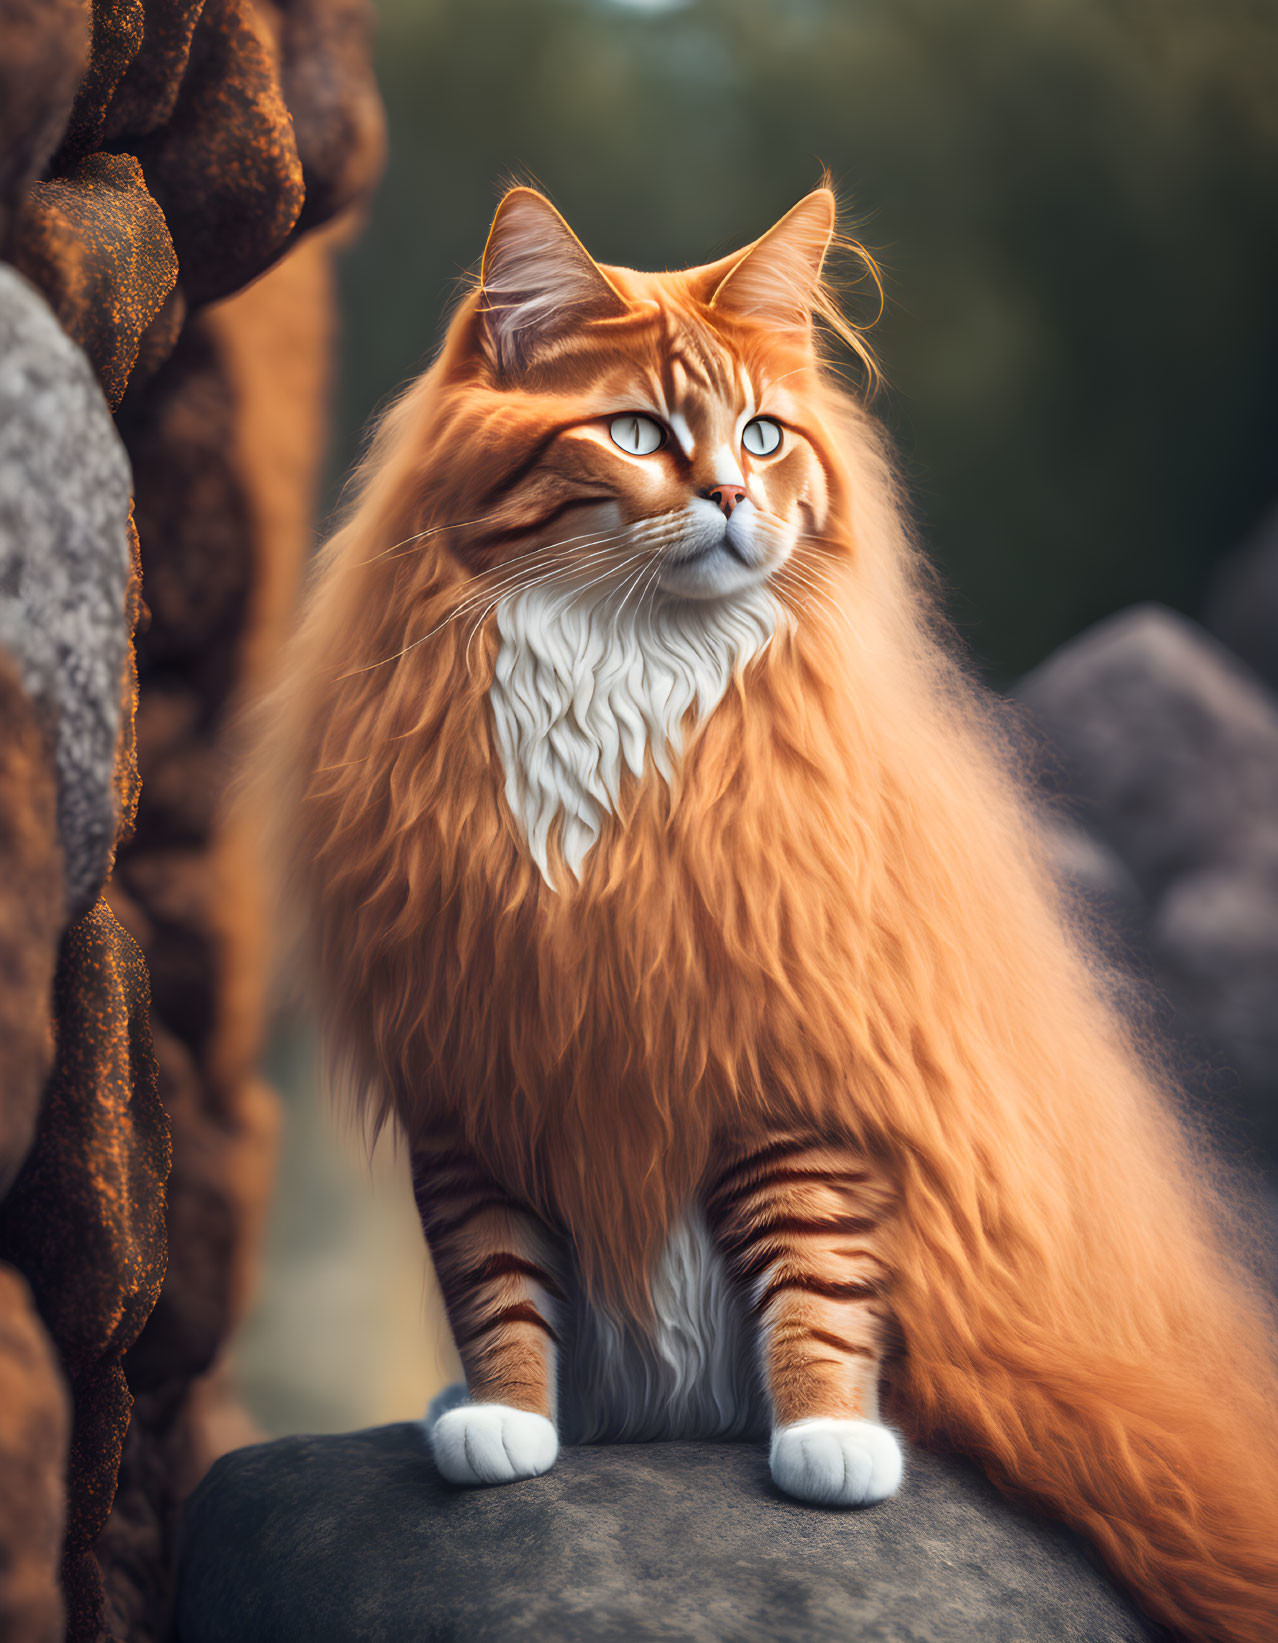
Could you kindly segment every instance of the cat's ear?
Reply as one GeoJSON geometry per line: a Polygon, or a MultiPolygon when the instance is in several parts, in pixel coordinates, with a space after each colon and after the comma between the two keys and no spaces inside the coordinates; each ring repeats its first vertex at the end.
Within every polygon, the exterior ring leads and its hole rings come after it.
{"type": "Polygon", "coordinates": [[[787,331],[808,330],[823,263],[835,231],[836,203],[831,189],[820,187],[805,197],[765,234],[744,250],[706,269],[709,307],[722,312],[758,320],[787,331]]]}
{"type": "Polygon", "coordinates": [[[478,313],[484,347],[499,374],[513,374],[525,367],[538,351],[590,319],[620,316],[627,306],[555,207],[542,194],[523,186],[506,192],[494,217],[482,261],[478,313]]]}

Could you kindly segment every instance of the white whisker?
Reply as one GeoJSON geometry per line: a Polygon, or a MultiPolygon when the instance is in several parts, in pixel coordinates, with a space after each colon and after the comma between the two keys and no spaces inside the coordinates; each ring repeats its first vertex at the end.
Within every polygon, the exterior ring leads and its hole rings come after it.
{"type": "Polygon", "coordinates": [[[727,600],[664,599],[663,575],[671,566],[667,548],[702,529],[698,515],[682,510],[648,521],[626,544],[634,553],[584,580],[558,571],[545,584],[501,595],[500,641],[488,696],[505,778],[505,799],[547,884],[558,889],[552,857],[576,876],[621,798],[625,779],[644,780],[651,768],[672,782],[690,714],[702,719],[713,711],[736,676],[767,648],[780,622],[791,622],[790,607],[760,581],[727,600]]]}
{"type": "MultiPolygon", "coordinates": [[[[554,554],[551,548],[544,547],[525,557],[537,559],[537,565],[527,565],[509,576],[503,576],[499,582],[470,595],[451,611],[434,627],[393,654],[338,676],[340,681],[398,660],[441,631],[453,621],[491,600],[494,593],[513,596],[523,591],[522,582],[529,587],[536,586],[548,555],[552,564],[563,564],[569,569],[586,566],[613,551],[613,544],[621,542],[633,532],[616,532],[602,547],[598,544],[587,554],[554,554]]],[[[505,565],[492,568],[496,571],[504,570],[514,561],[508,561],[505,565]]],[[[568,538],[560,547],[585,538],[568,538]]]]}
{"type": "Polygon", "coordinates": [[[358,563],[364,565],[374,563],[381,559],[396,555],[398,551],[447,531],[471,528],[498,518],[501,514],[495,513],[472,520],[456,522],[429,527],[386,548],[358,563]]]}
{"type": "MultiPolygon", "coordinates": [[[[493,609],[509,596],[513,597],[536,588],[546,588],[569,576],[578,568],[579,562],[575,560],[550,575],[517,590],[511,595],[503,592],[488,604],[472,627],[464,655],[464,665],[469,672],[470,649],[475,636],[493,609]]],[[[600,576],[580,587],[574,586],[569,591],[569,599],[622,570],[637,558],[647,557],[642,551],[631,555],[616,564],[608,566],[600,576]]]]}
{"type": "Polygon", "coordinates": [[[780,584],[787,576],[809,591],[801,600],[805,607],[815,604],[837,618],[844,616],[842,609],[829,594],[816,583],[809,580],[790,565],[785,565],[774,575],[773,582],[780,584]]]}

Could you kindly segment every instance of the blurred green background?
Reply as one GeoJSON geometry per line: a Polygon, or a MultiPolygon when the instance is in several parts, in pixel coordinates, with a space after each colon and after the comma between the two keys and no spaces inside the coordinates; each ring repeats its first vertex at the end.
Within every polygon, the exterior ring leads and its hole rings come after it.
{"type": "Polygon", "coordinates": [[[1213,562],[1237,543],[1274,495],[1278,397],[1278,5],[1268,0],[518,0],[381,0],[377,64],[390,119],[391,162],[365,234],[344,261],[344,344],[334,481],[348,468],[371,410],[434,352],[461,271],[476,264],[503,179],[535,180],[549,192],[599,260],[653,268],[705,261],[755,237],[831,168],[853,227],[883,262],[890,301],[872,336],[890,384],[879,408],[894,430],[923,536],[940,567],[954,618],[995,681],[1007,681],[1101,614],[1143,597],[1196,611],[1213,562]]]}
{"type": "MultiPolygon", "coordinates": [[[[502,182],[513,176],[545,187],[600,260],[650,268],[702,262],[752,240],[832,168],[853,228],[880,257],[890,300],[872,336],[890,384],[878,405],[894,430],[921,531],[940,566],[955,620],[993,681],[1004,684],[1105,612],[1150,597],[1194,613],[1214,566],[1274,499],[1278,393],[1278,0],[619,0],[382,0],[377,63],[390,118],[390,166],[363,236],[343,259],[343,360],[329,494],[334,497],[375,407],[434,353],[461,273],[477,263],[502,182]]],[[[284,1022],[269,1071],[286,1099],[282,1166],[258,1305],[238,1357],[247,1404],[269,1432],[335,1430],[415,1415],[457,1368],[418,1231],[404,1166],[384,1148],[371,1170],[358,1138],[341,1133],[324,1102],[305,1024],[284,1022]]]]}

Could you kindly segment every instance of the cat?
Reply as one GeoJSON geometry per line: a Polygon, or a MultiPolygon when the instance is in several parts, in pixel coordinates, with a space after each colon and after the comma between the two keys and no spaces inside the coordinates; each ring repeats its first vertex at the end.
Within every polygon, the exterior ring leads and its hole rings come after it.
{"type": "Polygon", "coordinates": [[[833,330],[869,360],[863,337],[842,318],[826,274],[836,201],[823,185],[743,251],[687,271],[651,274],[598,264],[543,195],[515,187],[500,201],[475,286],[460,300],[438,358],[382,418],[344,523],[322,553],[304,620],[288,652],[260,763],[335,1060],[349,1072],[376,1126],[392,1118],[408,1143],[421,1218],[467,1379],[427,1417],[438,1468],[458,1485],[529,1479],[553,1465],[560,1441],[768,1436],[773,1478],[791,1496],[836,1507],[871,1505],[898,1489],[911,1442],[973,1455],[1000,1486],[1085,1532],[1150,1613],[1192,1640],[1272,1638],[1278,1541],[1274,1339],[1264,1303],[1236,1255],[1227,1205],[1121,1021],[1045,864],[1044,831],[1023,795],[993,710],[950,653],[905,526],[885,439],[862,399],[841,390],[823,339],[833,330]]]}

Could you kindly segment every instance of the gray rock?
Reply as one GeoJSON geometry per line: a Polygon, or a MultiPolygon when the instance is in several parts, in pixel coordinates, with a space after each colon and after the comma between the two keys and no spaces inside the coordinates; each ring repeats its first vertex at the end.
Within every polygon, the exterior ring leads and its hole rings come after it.
{"type": "Polygon", "coordinates": [[[1220,863],[1278,859],[1278,709],[1262,684],[1195,624],[1159,606],[1141,606],[1104,621],[1060,649],[1023,680],[1017,692],[1061,758],[1060,785],[1080,802],[1080,818],[1117,852],[1152,901],[1182,875],[1220,863]]]}
{"type": "Polygon", "coordinates": [[[1278,704],[1259,679],[1195,624],[1158,607],[1140,607],[1103,622],[1058,651],[1023,681],[1018,693],[1054,750],[1054,783],[1091,830],[1119,856],[1138,885],[1146,907],[1145,959],[1171,1015],[1163,1021],[1186,1065],[1185,1079],[1201,1098],[1213,1100],[1227,1121],[1243,1117],[1243,1138],[1278,1153],[1278,704]]]}
{"type": "Polygon", "coordinates": [[[1278,688],[1278,507],[1267,516],[1250,540],[1224,562],[1212,583],[1203,619],[1207,629],[1255,670],[1271,687],[1278,688]]]}
{"type": "Polygon", "coordinates": [[[1048,837],[1049,855],[1059,880],[1073,904],[1076,917],[1091,938],[1111,955],[1126,954],[1147,943],[1147,912],[1143,896],[1131,872],[1113,850],[1080,825],[1059,817],[1052,820],[1048,837]]]}
{"type": "Polygon", "coordinates": [[[1236,1078],[1236,1092],[1250,1112],[1252,1135],[1278,1156],[1278,864],[1262,863],[1250,867],[1231,864],[1185,876],[1170,887],[1158,905],[1151,933],[1151,950],[1170,997],[1187,1010],[1197,1031],[1236,1078]]]}
{"type": "Polygon", "coordinates": [[[0,643],[14,658],[54,749],[59,788],[59,825],[66,862],[69,919],[92,903],[105,876],[118,823],[113,758],[119,729],[122,680],[128,641],[124,604],[130,568],[127,524],[131,482],[129,463],[95,376],[83,353],[68,339],[36,290],[8,266],[0,266],[0,643]]]}
{"type": "Polygon", "coordinates": [[[1131,1643],[1162,1635],[1119,1597],[1066,1531],[1018,1512],[965,1464],[915,1453],[901,1495],[867,1511],[843,1513],[805,1507],[781,1496],[769,1482],[764,1448],[732,1444],[660,1444],[568,1449],[545,1478],[489,1490],[455,1491],[438,1479],[418,1424],[401,1424],[338,1436],[289,1438],[229,1454],[213,1467],[185,1510],[177,1608],[177,1643],[504,1643],[638,1643],[638,1639],[710,1643],[1131,1643]]]}

